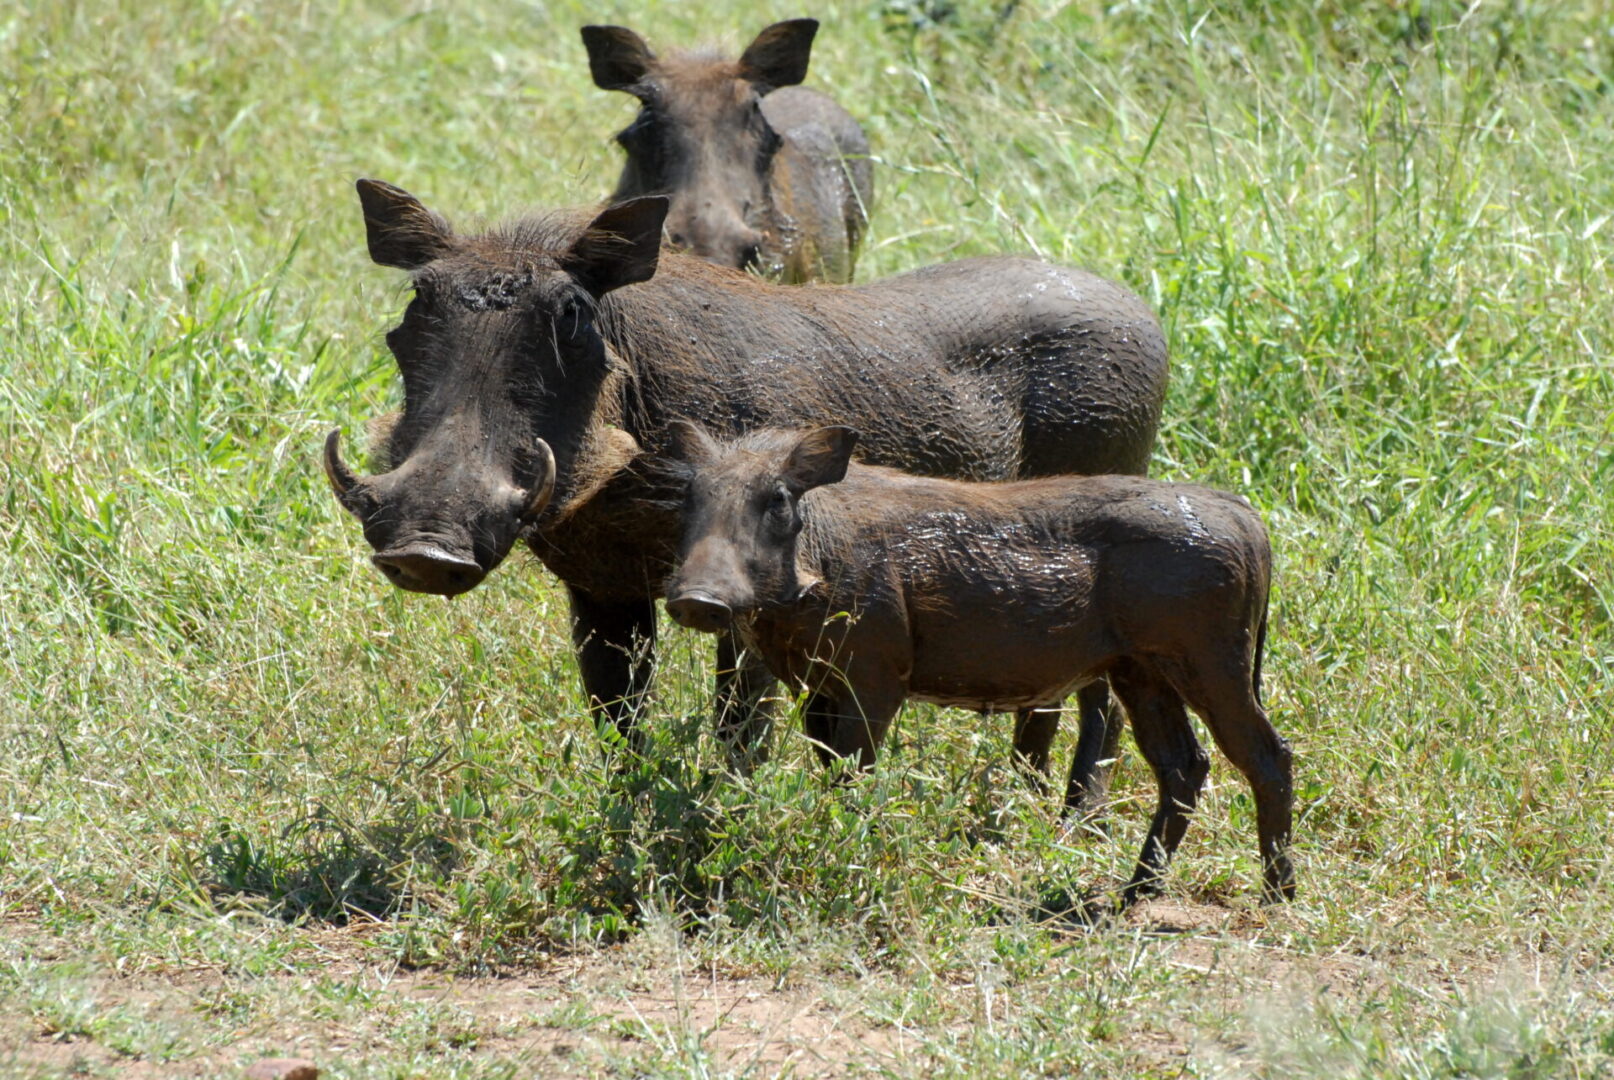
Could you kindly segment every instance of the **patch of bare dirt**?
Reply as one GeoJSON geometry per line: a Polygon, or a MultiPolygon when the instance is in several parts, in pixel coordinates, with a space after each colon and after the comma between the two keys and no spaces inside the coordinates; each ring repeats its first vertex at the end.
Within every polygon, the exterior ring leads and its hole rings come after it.
{"type": "MultiPolygon", "coordinates": [[[[0,1070],[2,1076],[213,1077],[239,1075],[244,1065],[260,1057],[293,1055],[324,1063],[407,1054],[408,1042],[427,1052],[521,1063],[535,1076],[595,1075],[606,1060],[704,1051],[720,1069],[763,1076],[830,1077],[892,1063],[914,1048],[897,1029],[874,1026],[860,1016],[856,986],[684,970],[640,949],[609,950],[562,959],[539,971],[496,978],[405,971],[366,962],[349,937],[322,942],[319,961],[292,971],[250,977],[197,966],[121,974],[103,960],[75,957],[68,972],[42,979],[23,1009],[0,1007],[0,1070]],[[57,997],[92,1004],[76,1010],[57,997]]],[[[73,951],[32,928],[4,951],[48,961],[73,951]]]]}
{"type": "MultiPolygon", "coordinates": [[[[540,968],[501,977],[465,977],[380,964],[363,928],[298,930],[294,958],[269,973],[243,972],[221,964],[167,961],[160,950],[123,958],[16,918],[0,921],[0,957],[11,973],[0,984],[0,1078],[83,1076],[154,1078],[239,1076],[244,1064],[263,1056],[300,1056],[322,1063],[381,1062],[435,1058],[514,1063],[523,1076],[599,1075],[614,1064],[705,1055],[716,1071],[756,1076],[835,1077],[863,1072],[922,1075],[931,1061],[919,1038],[900,1024],[881,1022],[896,976],[828,976],[809,971],[778,978],[697,966],[676,934],[642,933],[626,947],[555,957],[540,968]]],[[[1204,1053],[1206,1032],[1242,1030],[1251,1000],[1306,1002],[1325,993],[1367,1003],[1398,983],[1438,995],[1493,979],[1497,958],[1481,949],[1468,956],[1443,947],[1423,951],[1395,937],[1389,947],[1317,951],[1291,936],[1301,929],[1285,911],[1169,898],[1139,904],[1101,934],[1136,932],[1145,938],[1149,964],[1173,969],[1172,984],[1181,989],[1153,1019],[1128,1015],[1122,1035],[1135,1059],[1164,1076],[1204,1053]]],[[[967,1001],[979,988],[962,984],[936,992],[952,1023],[970,1015],[967,1001]]]]}
{"type": "Polygon", "coordinates": [[[409,976],[394,982],[395,991],[413,1000],[453,1004],[470,1012],[498,1034],[485,1043],[491,1049],[538,1059],[568,1058],[602,1043],[647,1043],[705,1049],[723,1069],[765,1075],[840,1076],[854,1063],[874,1068],[901,1055],[904,1041],[900,1031],[869,1026],[843,990],[824,985],[780,986],[771,979],[639,968],[626,957],[603,956],[561,965],[537,978],[495,979],[455,979],[409,976]]]}

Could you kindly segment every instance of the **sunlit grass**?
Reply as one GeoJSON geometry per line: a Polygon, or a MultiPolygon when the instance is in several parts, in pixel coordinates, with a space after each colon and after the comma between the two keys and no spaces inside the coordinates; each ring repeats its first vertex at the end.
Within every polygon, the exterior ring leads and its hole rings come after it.
{"type": "MultiPolygon", "coordinates": [[[[612,777],[582,707],[559,587],[526,557],[454,603],[403,595],[378,580],[313,461],[321,434],[335,423],[355,434],[397,394],[381,335],[401,308],[400,281],[365,258],[353,178],[388,178],[460,222],[599,198],[616,175],[611,134],[632,109],[589,83],[576,26],[614,20],[671,43],[732,25],[731,44],[796,8],[728,6],[123,4],[105,1],[0,15],[0,760],[0,909],[123,971],[200,963],[252,977],[298,964],[295,932],[229,927],[368,925],[380,960],[490,971],[671,926],[703,964],[874,980],[859,1015],[916,1034],[920,1050],[893,1070],[942,1074],[1501,1076],[1598,1075],[1614,1055],[1609,983],[1614,554],[1614,369],[1609,365],[1614,43],[1602,5],[1133,5],[844,4],[823,8],[812,76],[865,120],[881,166],[864,278],[971,253],[1025,249],[1122,279],[1156,305],[1171,337],[1173,381],[1156,472],[1240,490],[1268,516],[1278,557],[1267,701],[1297,750],[1299,901],[1284,911],[1257,912],[1253,809],[1224,761],[1168,877],[1171,900],[1232,909],[1235,926],[1178,941],[1050,921],[1057,899],[1117,885],[1135,856],[1153,784],[1134,753],[1119,764],[1111,835],[1068,834],[1007,766],[1009,719],[910,707],[876,776],[847,788],[826,781],[792,722],[781,726],[774,763],[747,781],[728,776],[705,724],[709,650],[668,626],[649,762],[612,777]]],[[[0,952],[0,1002],[51,1038],[90,1040],[150,1060],[193,1057],[229,1026],[172,1029],[120,1011],[98,1016],[88,974],[27,955],[0,952]]],[[[489,1075],[411,1013],[397,1052],[338,1074],[489,1075]]],[[[620,1069],[690,1076],[709,1063],[685,1032],[647,1038],[620,1069]]]]}

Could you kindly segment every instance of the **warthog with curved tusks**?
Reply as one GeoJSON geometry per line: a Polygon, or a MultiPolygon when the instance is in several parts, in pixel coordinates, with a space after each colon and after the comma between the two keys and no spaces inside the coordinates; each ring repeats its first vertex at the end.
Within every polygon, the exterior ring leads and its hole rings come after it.
{"type": "MultiPolygon", "coordinates": [[[[663,446],[672,417],[694,417],[723,433],[844,420],[858,424],[868,460],[927,474],[986,480],[1072,473],[1141,473],[1147,468],[1168,380],[1165,342],[1151,310],[1128,290],[1089,273],[1016,256],[944,263],[866,286],[783,286],[659,248],[667,199],[646,197],[590,215],[541,215],[480,235],[460,235],[405,191],[373,180],[358,182],[373,259],[410,272],[415,295],[386,339],[402,373],[404,407],[379,446],[384,472],[358,479],[332,450],[326,459],[338,496],[361,521],[383,571],[400,588],[451,595],[475,586],[521,537],[568,586],[583,679],[598,716],[630,732],[652,673],[655,607],[677,546],[679,487],[635,456],[663,446]],[[546,446],[555,459],[554,499],[542,513],[531,513],[529,495],[547,466],[546,446]]],[[[763,700],[774,682],[755,658],[742,659],[726,637],[719,648],[719,731],[736,748],[759,746],[769,720],[763,700]]],[[[1069,800],[1089,805],[1103,793],[1102,761],[1112,756],[1115,726],[1106,722],[1102,685],[1083,690],[1081,734],[1069,800]]],[[[1025,724],[1026,752],[1052,738],[1055,714],[1044,710],[1025,724]]]]}

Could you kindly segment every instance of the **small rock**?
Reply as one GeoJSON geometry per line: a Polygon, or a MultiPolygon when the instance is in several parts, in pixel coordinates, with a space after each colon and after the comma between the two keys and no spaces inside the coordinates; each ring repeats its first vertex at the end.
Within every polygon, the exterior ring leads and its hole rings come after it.
{"type": "Polygon", "coordinates": [[[298,1058],[271,1058],[258,1061],[247,1068],[244,1080],[318,1080],[319,1068],[310,1060],[298,1058]]]}

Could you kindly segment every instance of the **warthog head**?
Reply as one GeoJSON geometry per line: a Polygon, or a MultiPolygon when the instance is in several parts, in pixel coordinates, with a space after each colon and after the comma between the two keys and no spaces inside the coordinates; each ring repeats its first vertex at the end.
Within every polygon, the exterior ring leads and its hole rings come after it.
{"type": "Polygon", "coordinates": [[[657,57],[638,34],[618,26],[585,26],[581,31],[597,86],[632,93],[643,104],[635,121],[615,137],[628,156],[615,197],[665,193],[673,199],[667,223],[670,243],[719,264],[740,268],[756,264],[771,213],[768,177],[782,140],[763,114],[761,98],[774,89],[799,84],[805,77],[817,21],[800,18],[775,24],[762,31],[736,62],[698,54],[657,57]]]}
{"type": "Polygon", "coordinates": [[[576,221],[535,220],[480,237],[461,237],[407,192],[375,180],[357,183],[366,221],[369,252],[377,263],[411,271],[414,293],[400,323],[386,335],[404,384],[404,406],[384,444],[389,471],[361,478],[343,461],[336,430],[327,438],[323,465],[339,501],[362,522],[376,565],[394,584],[412,591],[454,595],[471,589],[500,563],[523,530],[540,523],[555,493],[574,489],[579,458],[599,445],[594,406],[610,366],[595,303],[610,290],[653,276],[667,200],[653,197],[611,207],[580,229],[576,221]]]}
{"type": "Polygon", "coordinates": [[[673,453],[692,468],[683,513],[683,530],[676,567],[666,587],[667,611],[679,625],[705,632],[718,632],[761,608],[790,604],[817,580],[810,571],[797,565],[798,541],[803,525],[800,502],[806,491],[842,480],[858,436],[851,428],[832,426],[805,432],[762,431],[723,445],[716,442],[700,426],[680,420],[673,425],[673,453]]]}

